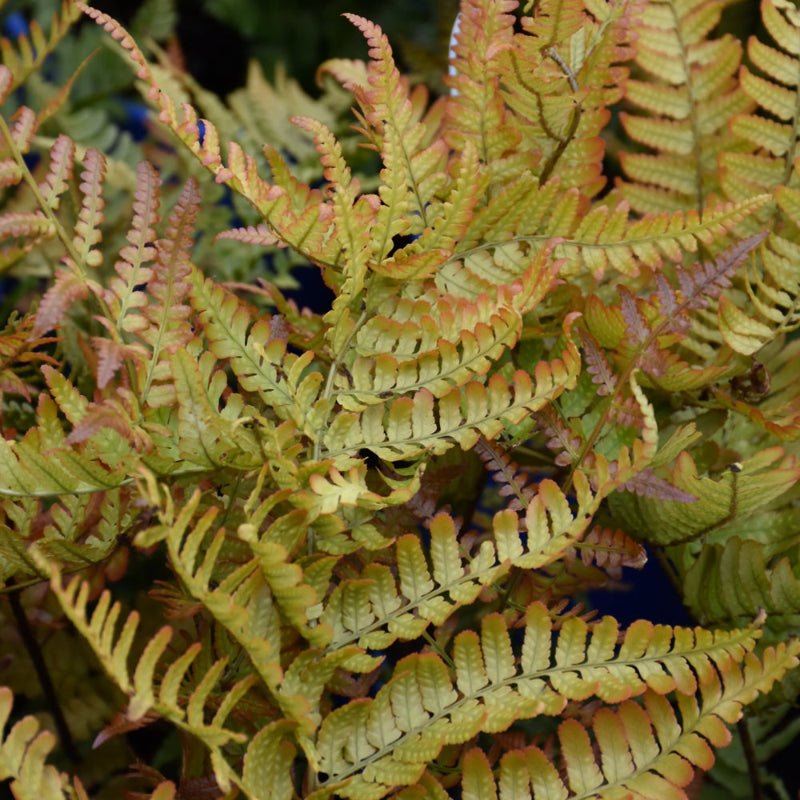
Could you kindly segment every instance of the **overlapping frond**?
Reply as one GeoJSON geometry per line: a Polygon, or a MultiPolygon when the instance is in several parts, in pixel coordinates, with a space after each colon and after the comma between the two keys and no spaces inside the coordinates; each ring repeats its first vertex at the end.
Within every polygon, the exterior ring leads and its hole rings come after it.
{"type": "Polygon", "coordinates": [[[557,559],[580,538],[599,501],[583,480],[577,483],[577,508],[573,511],[564,495],[552,481],[542,481],[519,517],[511,508],[497,513],[493,521],[493,541],[484,541],[476,554],[469,559],[459,555],[458,533],[450,516],[442,513],[435,516],[430,524],[430,565],[418,537],[411,534],[401,537],[396,544],[397,576],[386,565],[374,564],[367,566],[359,578],[340,583],[327,600],[320,620],[333,630],[327,648],[337,648],[353,642],[372,650],[385,648],[397,639],[408,640],[416,638],[431,624],[440,625],[460,607],[473,603],[483,588],[499,581],[511,568],[538,569],[557,559]]]}
{"type": "Polygon", "coordinates": [[[481,435],[492,438],[507,424],[517,424],[530,413],[556,398],[564,390],[574,386],[580,361],[575,347],[570,340],[561,358],[537,364],[534,373],[535,383],[527,372],[518,370],[510,383],[498,373],[493,374],[486,384],[473,380],[459,388],[453,388],[437,399],[426,387],[418,390],[413,397],[405,397],[368,406],[362,413],[342,412],[334,417],[323,439],[325,457],[334,457],[367,448],[383,459],[394,461],[412,458],[426,451],[441,453],[458,443],[464,450],[471,448],[481,435]]]}
{"type": "Polygon", "coordinates": [[[120,447],[120,435],[109,427],[88,448],[75,448],[69,445],[59,413],[65,413],[71,421],[77,424],[85,415],[89,403],[77,401],[80,396],[67,380],[56,371],[46,366],[42,369],[50,381],[59,405],[48,397],[39,404],[37,426],[30,429],[20,441],[0,439],[0,462],[2,469],[0,480],[0,494],[16,496],[46,497],[55,495],[87,493],[112,489],[130,481],[130,446],[120,447]],[[118,455],[118,459],[111,459],[106,463],[96,457],[96,447],[118,455]]]}
{"type": "Polygon", "coordinates": [[[610,501],[615,515],[631,531],[651,542],[666,545],[696,539],[705,533],[718,532],[728,524],[738,524],[749,515],[773,502],[793,486],[800,476],[800,467],[793,456],[785,454],[781,447],[772,447],[740,464],[734,464],[723,474],[715,478],[698,476],[697,469],[688,453],[681,454],[669,478],[671,484],[687,494],[698,498],[698,502],[690,504],[629,493],[614,495],[610,501]]]}

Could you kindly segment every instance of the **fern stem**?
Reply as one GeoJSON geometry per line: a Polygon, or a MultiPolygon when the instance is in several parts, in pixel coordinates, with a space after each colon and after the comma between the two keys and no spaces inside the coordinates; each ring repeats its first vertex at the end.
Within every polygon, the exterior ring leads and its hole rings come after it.
{"type": "Polygon", "coordinates": [[[64,752],[73,765],[78,764],[81,758],[70,731],[65,718],[40,646],[32,630],[21,601],[21,593],[16,586],[7,594],[20,637],[27,653],[31,660],[57,731],[64,752]]]}
{"type": "Polygon", "coordinates": [[[743,715],[741,719],[737,722],[737,730],[740,736],[745,757],[747,764],[751,787],[751,795],[754,800],[764,800],[764,796],[759,775],[759,767],[758,760],[753,742],[747,722],[747,716],[743,715]]]}
{"type": "MultiPolygon", "coordinates": [[[[336,375],[353,338],[367,318],[367,310],[364,308],[350,333],[332,362],[327,378],[323,398],[329,402],[333,394],[333,389],[336,375]]],[[[323,421],[317,430],[317,435],[314,443],[313,458],[315,462],[320,461],[322,456],[322,439],[325,429],[325,421],[323,421]]],[[[315,552],[315,534],[310,525],[307,532],[307,549],[309,556],[315,552]]],[[[330,412],[330,406],[327,411],[330,412]]]]}
{"type": "Polygon", "coordinates": [[[705,206],[705,195],[703,187],[702,151],[700,143],[701,131],[697,113],[698,103],[691,78],[692,72],[692,67],[687,56],[687,47],[684,41],[680,15],[677,13],[674,3],[670,2],[669,7],[673,17],[675,32],[679,42],[681,62],[686,76],[686,87],[689,104],[689,121],[691,125],[693,142],[692,151],[694,162],[696,201],[696,209],[702,217],[705,206]]]}

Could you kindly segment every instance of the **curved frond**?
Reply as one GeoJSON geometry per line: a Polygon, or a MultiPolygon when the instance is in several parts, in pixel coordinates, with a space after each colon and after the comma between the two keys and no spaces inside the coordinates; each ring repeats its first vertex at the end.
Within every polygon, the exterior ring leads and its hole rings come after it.
{"type": "Polygon", "coordinates": [[[699,477],[694,463],[688,453],[682,453],[670,475],[670,484],[698,499],[692,504],[626,493],[614,495],[610,500],[614,515],[631,531],[651,542],[666,545],[692,540],[712,531],[718,532],[730,523],[737,523],[778,498],[797,482],[800,475],[800,468],[793,457],[785,455],[781,447],[772,447],[741,464],[734,465],[718,478],[699,477]]]}
{"type": "MultiPolygon", "coordinates": [[[[529,608],[521,653],[517,656],[502,616],[495,614],[482,618],[481,635],[466,630],[455,639],[452,670],[434,653],[410,656],[399,663],[391,680],[375,697],[329,713],[320,727],[316,742],[326,780],[344,798],[362,797],[369,786],[371,797],[380,798],[396,786],[415,782],[446,744],[462,744],[481,730],[492,733],[505,730],[514,720],[561,712],[568,699],[584,699],[596,693],[607,701],[623,703],[618,719],[623,721],[632,714],[641,725],[649,719],[661,738],[669,730],[664,749],[688,752],[699,743],[695,731],[709,734],[716,746],[727,742],[728,734],[721,721],[736,721],[744,704],[751,701],[797,663],[800,642],[765,653],[763,666],[752,653],[759,632],[753,628],[727,633],[635,623],[618,642],[618,624],[610,617],[590,626],[578,618],[567,619],[554,638],[547,609],[536,603],[529,608]],[[686,731],[671,717],[662,716],[671,707],[663,695],[675,691],[686,731]],[[643,695],[649,715],[628,698],[643,695]],[[747,664],[743,673],[735,664],[742,659],[747,664]],[[700,708],[694,695],[700,691],[700,708]]],[[[656,761],[662,748],[648,746],[646,739],[638,751],[636,737],[610,737],[610,729],[603,746],[625,748],[622,742],[630,741],[636,766],[626,773],[621,767],[617,773],[631,779],[656,761]]],[[[575,721],[562,722],[562,747],[568,768],[573,757],[585,760],[582,750],[589,738],[574,740],[575,721]]],[[[592,787],[573,786],[578,790],[592,789],[604,782],[598,769],[592,787]]],[[[706,765],[711,751],[703,747],[702,752],[706,765]]],[[[612,710],[598,712],[602,719],[612,710]]],[[[546,774],[557,775],[551,765],[546,774]]]]}
{"type": "Polygon", "coordinates": [[[493,374],[486,385],[474,380],[459,388],[453,388],[437,399],[427,388],[419,389],[412,398],[402,398],[368,406],[362,413],[343,412],[334,417],[323,439],[325,457],[335,457],[345,454],[355,455],[360,449],[367,448],[383,459],[390,461],[404,460],[428,452],[441,453],[458,443],[463,449],[471,448],[481,435],[493,439],[505,425],[518,423],[532,411],[536,411],[575,384],[580,363],[576,348],[570,341],[561,358],[537,364],[534,370],[535,384],[527,372],[518,369],[510,384],[498,373],[493,374]]]}
{"type": "Polygon", "coordinates": [[[647,798],[685,798],[684,788],[692,779],[695,769],[708,770],[714,762],[713,748],[724,747],[732,740],[728,727],[741,717],[742,706],[750,702],[756,692],[766,692],[796,661],[797,646],[781,646],[775,650],[766,650],[761,663],[752,653],[747,653],[744,669],[734,666],[720,675],[716,673],[700,688],[699,697],[677,695],[677,712],[663,696],[651,691],[645,692],[643,704],[626,700],[616,711],[606,708],[598,710],[587,728],[574,719],[561,723],[558,731],[559,753],[555,764],[542,749],[534,746],[509,752],[502,757],[496,778],[483,752],[473,749],[465,755],[462,783],[465,796],[509,800],[523,796],[537,800],[562,800],[567,797],[604,800],[624,796],[643,800],[647,798]]]}

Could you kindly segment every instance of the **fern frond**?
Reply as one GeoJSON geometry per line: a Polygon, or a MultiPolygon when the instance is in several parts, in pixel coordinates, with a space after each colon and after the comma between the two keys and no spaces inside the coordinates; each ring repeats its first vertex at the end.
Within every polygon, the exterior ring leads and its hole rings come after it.
{"type": "Polygon", "coordinates": [[[39,566],[50,575],[52,589],[66,615],[92,648],[107,674],[129,698],[127,717],[134,722],[152,711],[200,739],[209,748],[216,777],[221,787],[228,788],[236,775],[221,751],[228,743],[244,741],[245,736],[223,727],[228,715],[254,683],[255,676],[249,674],[232,687],[210,721],[206,720],[205,712],[209,694],[220,679],[227,663],[225,658],[212,663],[202,675],[189,675],[189,671],[203,646],[198,642],[191,646],[168,667],[155,686],[154,680],[157,667],[168,647],[173,633],[170,627],[164,625],[148,642],[140,654],[133,675],[129,671],[128,662],[139,619],[138,612],[132,611],[118,635],[116,629],[121,610],[119,602],[112,604],[107,589],[100,597],[90,617],[87,612],[88,584],[75,578],[64,588],[59,572],[44,560],[39,560],[39,566]]]}
{"type": "Polygon", "coordinates": [[[561,274],[573,274],[582,265],[597,278],[602,278],[609,265],[617,272],[631,276],[637,276],[642,265],[655,269],[661,267],[664,257],[679,264],[683,257],[683,251],[695,252],[699,244],[709,244],[723,237],[770,202],[770,194],[762,193],[743,198],[738,202],[721,204],[705,208],[699,213],[695,209],[647,214],[641,218],[629,221],[631,203],[624,201],[611,210],[604,206],[595,207],[583,217],[576,215],[574,230],[564,234],[565,241],[556,248],[555,253],[568,259],[561,274]]]}
{"type": "Polygon", "coordinates": [[[628,80],[624,95],[632,103],[655,116],[645,117],[623,113],[620,118],[628,136],[656,151],[656,155],[621,153],[622,165],[632,184],[620,184],[620,191],[637,211],[658,213],[691,207],[702,213],[709,197],[720,192],[717,158],[721,152],[741,150],[739,137],[726,131],[726,123],[732,114],[750,112],[755,106],[735,80],[741,57],[741,46],[730,33],[712,41],[706,37],[719,21],[722,5],[714,0],[691,4],[669,0],[657,0],[646,4],[632,26],[636,34],[636,62],[652,76],[652,80],[628,80]]]}
{"type": "Polygon", "coordinates": [[[515,344],[521,327],[520,315],[512,306],[492,304],[487,296],[482,296],[474,303],[461,299],[443,297],[428,303],[423,297],[412,303],[401,298],[387,304],[380,310],[389,314],[370,318],[359,329],[354,339],[354,350],[360,354],[344,374],[337,375],[336,399],[346,410],[357,411],[386,399],[387,391],[397,395],[408,394],[424,387],[436,397],[441,397],[452,389],[486,373],[503,352],[515,344]]]}
{"type": "Polygon", "coordinates": [[[344,263],[336,267],[342,274],[341,285],[337,287],[338,301],[349,304],[360,299],[371,254],[370,241],[370,231],[377,224],[375,203],[367,196],[360,196],[360,182],[354,178],[342,155],[341,146],[326,127],[318,121],[306,118],[299,118],[294,121],[300,128],[313,133],[330,188],[334,236],[338,241],[344,263]]]}
{"type": "Polygon", "coordinates": [[[800,184],[794,165],[798,151],[797,120],[797,102],[800,89],[796,75],[790,71],[797,58],[797,28],[790,15],[794,11],[770,0],[761,2],[761,13],[765,28],[778,47],[769,46],[753,36],[748,40],[748,54],[753,65],[763,76],[755,74],[746,67],[741,70],[741,88],[762,110],[761,114],[739,114],[731,119],[731,130],[747,142],[754,153],[729,152],[721,154],[722,187],[730,198],[747,193],[767,191],[774,195],[775,202],[758,215],[758,222],[770,229],[770,236],[745,276],[744,293],[726,300],[720,308],[720,328],[726,343],[739,353],[750,355],[777,336],[795,330],[800,324],[800,287],[791,267],[793,241],[800,222],[800,184]],[[748,311],[740,308],[746,302],[748,311]]]}
{"type": "Polygon", "coordinates": [[[558,768],[543,750],[534,747],[508,752],[501,759],[498,778],[494,777],[486,757],[476,748],[465,755],[462,784],[465,795],[503,800],[523,796],[539,800],[557,800],[568,796],[607,799],[625,796],[636,798],[682,798],[696,768],[707,771],[715,761],[711,747],[723,747],[732,740],[728,727],[741,717],[743,705],[749,704],[757,693],[765,691],[797,662],[797,646],[782,646],[765,651],[761,663],[751,652],[746,655],[743,670],[734,664],[719,675],[712,673],[708,683],[701,685],[699,701],[693,696],[677,695],[677,712],[663,696],[651,691],[646,692],[642,704],[627,700],[615,711],[604,707],[596,712],[588,729],[575,720],[565,720],[558,729],[559,751],[558,768]]]}
{"type": "Polygon", "coordinates": [[[718,478],[699,477],[694,463],[688,453],[681,453],[668,481],[679,490],[697,498],[697,502],[690,504],[627,493],[615,495],[609,499],[614,515],[628,530],[643,534],[648,541],[665,545],[694,539],[708,532],[723,530],[726,524],[740,521],[785,493],[800,478],[800,469],[792,456],[785,455],[781,447],[774,447],[765,450],[742,464],[740,469],[736,466],[718,478]]]}
{"type": "Polygon", "coordinates": [[[513,173],[519,168],[533,167],[538,159],[535,153],[515,158],[511,155],[519,145],[521,137],[512,124],[499,91],[506,51],[512,47],[514,16],[510,13],[517,6],[513,0],[495,0],[487,4],[472,0],[463,6],[454,51],[452,66],[455,74],[445,80],[455,93],[446,106],[447,127],[444,136],[448,146],[457,151],[465,150],[467,142],[472,142],[481,161],[496,170],[500,177],[513,173]],[[511,162],[503,166],[503,159],[511,162]]]}
{"type": "Polygon", "coordinates": [[[475,450],[487,468],[492,474],[493,481],[500,486],[498,493],[501,497],[512,497],[505,508],[514,511],[518,511],[525,507],[532,501],[535,494],[535,484],[529,484],[527,477],[511,459],[508,453],[495,442],[491,442],[485,439],[479,439],[475,446],[475,450]]]}
{"type": "Polygon", "coordinates": [[[604,528],[595,524],[590,531],[565,554],[565,562],[569,565],[571,559],[578,557],[585,566],[594,565],[608,573],[612,578],[619,579],[622,574],[622,567],[641,569],[647,561],[646,550],[640,543],[626,535],[621,529],[604,528]]]}
{"type": "Polygon", "coordinates": [[[125,446],[120,454],[118,434],[109,428],[105,433],[106,439],[98,438],[95,444],[103,451],[118,454],[117,460],[110,464],[103,463],[92,450],[82,451],[69,446],[59,416],[59,408],[78,423],[87,414],[88,402],[76,403],[74,387],[54,369],[44,364],[42,371],[55,389],[54,394],[62,400],[58,405],[44,395],[38,409],[38,425],[30,429],[20,441],[10,441],[0,437],[0,463],[2,470],[0,481],[0,495],[27,497],[48,497],[57,495],[91,493],[115,488],[129,482],[133,468],[130,448],[125,446]]]}
{"type": "Polygon", "coordinates": [[[251,326],[250,311],[238,299],[196,272],[192,276],[192,301],[209,342],[209,348],[220,361],[228,362],[244,391],[258,393],[265,407],[270,409],[280,420],[294,420],[310,435],[316,437],[316,427],[312,424],[316,413],[314,408],[321,381],[304,382],[305,391],[298,396],[294,390],[301,381],[302,371],[309,365],[312,356],[309,352],[300,357],[288,352],[285,339],[275,335],[267,319],[261,319],[251,326]]]}
{"type": "Polygon", "coordinates": [[[589,198],[598,192],[605,182],[601,172],[604,147],[600,134],[607,120],[607,107],[617,101],[627,77],[627,68],[621,65],[633,55],[628,45],[631,15],[631,3],[594,4],[589,14],[582,3],[570,1],[553,8],[534,6],[532,16],[523,16],[521,23],[524,32],[515,34],[513,48],[507,58],[503,93],[515,116],[515,126],[524,135],[518,151],[531,151],[540,161],[532,170],[543,184],[557,174],[564,188],[579,188],[583,197],[589,198]]]}
{"type": "Polygon", "coordinates": [[[685,596],[690,610],[700,620],[713,620],[715,624],[736,624],[737,620],[747,619],[762,609],[766,611],[768,624],[771,616],[780,628],[791,626],[800,615],[800,580],[795,573],[796,567],[786,555],[775,563],[767,562],[763,545],[758,541],[732,536],[723,543],[705,543],[684,577],[685,596]]]}
{"type": "Polygon", "coordinates": [[[570,345],[571,350],[564,351],[563,359],[539,363],[534,370],[536,384],[532,382],[528,373],[521,370],[515,372],[511,386],[499,373],[493,374],[486,385],[473,380],[460,389],[452,389],[437,400],[428,389],[420,389],[414,396],[369,406],[360,414],[343,412],[334,417],[323,439],[325,457],[352,456],[365,447],[387,461],[404,460],[418,456],[425,452],[442,453],[456,444],[469,450],[482,435],[492,439],[507,423],[518,424],[529,412],[538,410],[568,388],[574,387],[579,363],[576,350],[570,345]]]}
{"type": "MultiPolygon", "coordinates": [[[[638,712],[637,720],[647,720],[641,706],[626,699],[644,694],[652,723],[657,726],[670,705],[662,695],[675,690],[688,733],[683,746],[688,752],[697,741],[692,732],[696,725],[706,731],[722,719],[736,721],[742,707],[796,664],[800,643],[766,652],[764,666],[751,654],[759,632],[753,627],[728,634],[634,623],[618,644],[618,626],[610,616],[591,626],[577,618],[565,620],[557,636],[553,637],[549,612],[541,603],[528,608],[524,641],[517,657],[505,623],[499,613],[483,617],[480,636],[469,630],[458,635],[453,648],[454,676],[438,656],[430,654],[409,656],[397,665],[392,679],[375,697],[331,712],[322,723],[316,741],[322,771],[328,776],[321,786],[332,785],[342,797],[365,797],[382,797],[395,785],[411,784],[446,744],[461,744],[481,730],[492,734],[506,729],[514,720],[561,712],[568,698],[584,699],[596,693],[608,702],[624,701],[621,719],[638,712]],[[694,698],[698,690],[711,718],[705,719],[694,698]],[[739,659],[747,663],[743,674],[734,663],[739,659]],[[636,658],[636,669],[629,665],[636,658]]],[[[634,753],[647,769],[661,750],[647,747],[648,761],[640,750],[634,753]]],[[[563,744],[569,767],[574,743],[563,744]]],[[[672,717],[671,734],[683,735],[672,717]]],[[[636,748],[636,737],[630,737],[631,747],[636,748]]],[[[632,778],[639,770],[624,773],[632,778]]]]}
{"type": "Polygon", "coordinates": [[[50,149],[50,160],[48,172],[39,188],[48,207],[54,210],[58,208],[61,196],[67,189],[73,173],[75,154],[75,145],[67,135],[60,134],[50,149]]]}
{"type": "Polygon", "coordinates": [[[430,522],[430,566],[424,554],[418,537],[411,534],[402,537],[396,542],[397,577],[386,565],[374,564],[367,566],[359,579],[341,582],[333,591],[320,618],[334,632],[328,648],[337,648],[353,643],[368,649],[382,649],[398,639],[407,640],[416,638],[432,623],[439,626],[461,606],[473,602],[483,588],[500,580],[511,567],[538,569],[556,559],[581,536],[597,505],[597,501],[585,482],[578,483],[577,506],[574,516],[564,496],[553,482],[545,480],[524,507],[524,513],[520,515],[508,508],[495,515],[493,522],[493,542],[484,541],[475,557],[466,559],[459,554],[459,542],[455,525],[449,514],[439,513],[430,522]],[[524,546],[520,530],[528,532],[524,546]]]}
{"type": "Polygon", "coordinates": [[[4,729],[10,716],[13,699],[12,691],[6,687],[0,687],[0,781],[10,780],[9,789],[18,800],[64,800],[67,796],[64,791],[66,781],[53,766],[45,763],[48,755],[56,743],[54,734],[46,730],[39,731],[39,722],[34,716],[25,716],[5,733],[4,729]]]}
{"type": "Polygon", "coordinates": [[[54,11],[51,20],[49,36],[45,35],[36,19],[30,21],[28,34],[20,33],[14,43],[4,36],[0,41],[0,54],[3,64],[10,72],[12,79],[8,91],[12,91],[25,82],[29,76],[40,68],[44,61],[54,50],[58,44],[71,29],[73,25],[80,16],[80,10],[70,0],[62,0],[60,11],[54,11]]]}
{"type": "Polygon", "coordinates": [[[427,101],[427,93],[421,86],[410,92],[408,79],[401,76],[395,64],[392,51],[387,39],[378,26],[363,18],[352,14],[345,14],[346,18],[363,32],[370,47],[366,85],[353,85],[353,91],[360,108],[361,130],[384,161],[379,192],[382,205],[378,212],[378,223],[373,233],[372,248],[376,264],[380,265],[391,252],[393,236],[418,233],[428,227],[436,216],[435,196],[445,180],[441,174],[447,160],[447,148],[441,139],[430,140],[425,122],[419,119],[427,101]]]}
{"type": "Polygon", "coordinates": [[[80,260],[78,264],[71,263],[71,258],[66,262],[70,268],[80,273],[84,271],[86,266],[97,267],[102,263],[102,255],[96,246],[102,239],[102,233],[98,227],[106,220],[103,211],[105,207],[102,190],[106,169],[106,160],[104,155],[97,150],[88,149],[84,159],[85,170],[80,174],[81,182],[79,188],[82,194],[81,206],[76,224],[73,245],[80,260]]]}

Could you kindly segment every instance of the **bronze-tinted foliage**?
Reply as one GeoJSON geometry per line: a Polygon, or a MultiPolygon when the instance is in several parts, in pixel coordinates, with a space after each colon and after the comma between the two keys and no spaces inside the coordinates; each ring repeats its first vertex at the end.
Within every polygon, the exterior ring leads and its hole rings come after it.
{"type": "MultiPolygon", "coordinates": [[[[358,139],[378,160],[377,174],[367,174],[336,114],[255,79],[249,91],[274,114],[296,107],[294,140],[276,122],[276,140],[257,152],[240,94],[225,106],[161,60],[153,63],[115,20],[81,3],[66,2],[50,33],[2,43],[1,99],[25,83],[82,10],[119,41],[161,123],[196,160],[176,200],[151,164],[138,165],[124,243],[108,245],[112,158],[64,135],[44,142],[39,132],[52,107],[0,117],[1,267],[17,274],[34,252],[51,254],[52,277],[39,302],[0,331],[2,412],[29,421],[18,428],[0,420],[0,579],[39,626],[58,624],[52,667],[65,706],[94,702],[96,725],[71,709],[60,716],[80,741],[110,748],[109,772],[125,763],[122,734],[163,720],[179,730],[184,751],[179,785],[140,761],[136,787],[155,800],[210,794],[263,800],[418,798],[682,797],[696,770],[708,773],[747,704],[762,709],[796,701],[799,645],[790,635],[800,612],[800,565],[797,554],[800,409],[797,348],[800,230],[796,161],[800,42],[797,11],[783,0],[763,0],[761,13],[770,42],[714,35],[725,5],[715,0],[542,0],[519,9],[513,0],[463,0],[446,96],[433,100],[398,69],[387,36],[366,18],[347,16],[366,38],[369,60],[323,63],[319,78],[352,98],[358,139]],[[298,307],[273,282],[224,284],[193,261],[208,175],[250,206],[257,223],[219,233],[220,244],[288,250],[318,268],[334,299],[322,314],[298,307]],[[598,618],[574,601],[584,589],[617,583],[646,560],[645,544],[660,557],[696,624],[692,628],[598,618]],[[129,547],[166,578],[126,611],[105,583],[125,574],[129,547]],[[88,648],[110,681],[103,696],[87,678],[88,648]],[[625,174],[607,186],[606,136],[625,174]],[[317,165],[289,163],[316,150],[317,165]]],[[[82,780],[110,781],[96,766],[61,772],[45,763],[56,739],[25,715],[0,737],[0,773],[18,797],[87,798],[82,780]]],[[[9,721],[13,694],[33,694],[21,651],[12,654],[0,717],[9,721]]],[[[749,741],[752,772],[773,748],[772,727],[763,724],[764,746],[749,741]]],[[[3,615],[0,639],[7,646],[13,631],[3,615]]]]}

